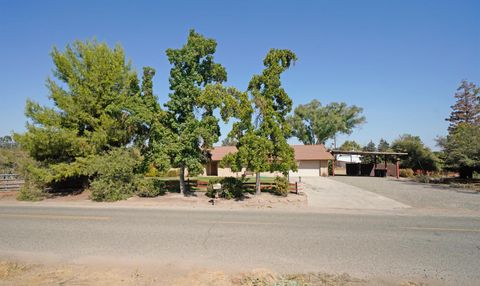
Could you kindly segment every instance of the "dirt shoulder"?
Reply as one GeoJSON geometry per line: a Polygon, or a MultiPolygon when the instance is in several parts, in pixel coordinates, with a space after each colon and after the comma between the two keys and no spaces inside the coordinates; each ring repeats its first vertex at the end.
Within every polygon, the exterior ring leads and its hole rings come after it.
{"type": "Polygon", "coordinates": [[[10,191],[8,192],[0,192],[0,203],[7,204],[63,205],[82,206],[108,206],[112,207],[116,206],[127,207],[166,207],[171,208],[230,209],[264,209],[287,210],[303,210],[307,205],[307,197],[304,193],[296,194],[290,194],[286,197],[277,196],[269,193],[263,193],[257,196],[250,195],[241,200],[236,200],[216,199],[213,206],[211,199],[206,196],[202,191],[189,196],[185,196],[175,193],[168,193],[165,195],[152,198],[144,198],[136,196],[130,198],[126,200],[115,202],[94,202],[89,199],[89,192],[85,191],[79,194],[73,195],[59,196],[48,198],[38,202],[21,202],[16,200],[17,192],[10,191]]]}
{"type": "Polygon", "coordinates": [[[106,286],[113,285],[141,285],[204,286],[252,286],[285,285],[338,286],[346,286],[350,285],[361,286],[369,285],[400,286],[441,285],[433,281],[405,280],[391,281],[379,278],[365,279],[355,278],[346,273],[334,274],[320,272],[314,273],[279,274],[265,269],[256,269],[249,272],[235,273],[229,273],[218,270],[201,268],[195,269],[189,269],[169,265],[159,268],[138,268],[103,265],[55,264],[28,264],[15,261],[5,261],[0,261],[0,285],[102,285],[106,286]]]}

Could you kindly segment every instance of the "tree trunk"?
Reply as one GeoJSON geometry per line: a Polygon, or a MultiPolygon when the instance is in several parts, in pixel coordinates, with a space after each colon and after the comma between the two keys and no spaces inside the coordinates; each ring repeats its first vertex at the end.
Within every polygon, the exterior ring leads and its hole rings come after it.
{"type": "Polygon", "coordinates": [[[257,172],[256,175],[256,183],[255,187],[256,191],[256,195],[260,195],[261,191],[260,184],[260,172],[257,172]]]}
{"type": "Polygon", "coordinates": [[[185,166],[182,166],[180,167],[179,176],[180,194],[185,194],[186,190],[185,177],[185,166]]]}

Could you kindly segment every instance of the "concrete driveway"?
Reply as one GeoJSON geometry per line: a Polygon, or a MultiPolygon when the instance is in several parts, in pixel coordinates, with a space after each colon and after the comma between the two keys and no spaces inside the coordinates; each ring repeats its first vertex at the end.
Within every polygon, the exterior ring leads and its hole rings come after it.
{"type": "Polygon", "coordinates": [[[387,197],[366,190],[358,187],[337,181],[324,177],[303,177],[302,180],[304,192],[305,192],[308,198],[308,208],[335,209],[368,210],[396,210],[410,208],[410,206],[387,197]]]}

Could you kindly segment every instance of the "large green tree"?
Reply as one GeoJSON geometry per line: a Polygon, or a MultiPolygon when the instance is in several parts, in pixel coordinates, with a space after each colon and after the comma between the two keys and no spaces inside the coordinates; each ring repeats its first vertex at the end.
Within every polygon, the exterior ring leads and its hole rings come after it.
{"type": "Polygon", "coordinates": [[[226,120],[232,111],[231,105],[234,100],[233,97],[240,95],[234,88],[225,88],[220,84],[227,80],[227,74],[225,68],[213,60],[217,45],[215,40],[206,38],[191,29],[185,45],[179,49],[170,49],[166,51],[169,61],[172,66],[170,73],[170,100],[165,104],[167,108],[164,123],[169,128],[168,141],[168,153],[172,167],[179,168],[180,188],[181,193],[186,192],[185,175],[187,170],[190,175],[195,175],[201,172],[208,157],[208,152],[219,138],[220,134],[219,119],[213,114],[219,107],[222,118],[226,120]]]}
{"type": "Polygon", "coordinates": [[[223,163],[230,166],[233,171],[238,171],[245,168],[256,173],[256,193],[260,194],[260,172],[266,171],[273,172],[277,171],[286,174],[290,170],[296,170],[297,166],[294,157],[294,152],[287,142],[287,139],[291,133],[291,126],[285,118],[292,108],[292,101],[281,85],[281,74],[288,69],[296,59],[296,55],[290,50],[271,49],[264,60],[265,70],[259,75],[254,75],[250,81],[248,88],[253,106],[249,108],[247,103],[243,100],[243,108],[237,112],[237,117],[241,119],[235,124],[229,136],[238,142],[236,146],[238,150],[235,154],[230,154],[226,156],[223,163]]]}
{"type": "Polygon", "coordinates": [[[339,149],[343,151],[361,151],[362,147],[360,144],[353,140],[346,140],[340,147],[339,149]]]}
{"type": "MultiPolygon", "coordinates": [[[[370,139],[369,143],[362,148],[362,151],[373,152],[377,151],[377,149],[375,143],[371,140],[370,139]]],[[[375,157],[371,155],[364,155],[366,156],[362,156],[362,163],[364,163],[371,164],[375,162],[375,157]]]]}
{"type": "Polygon", "coordinates": [[[385,139],[381,138],[377,146],[377,150],[380,152],[386,152],[390,150],[390,145],[385,139]]]}
{"type": "Polygon", "coordinates": [[[456,127],[446,138],[446,140],[438,141],[443,148],[445,160],[445,168],[452,170],[459,171],[462,178],[471,178],[474,170],[480,171],[480,126],[466,123],[459,123],[456,127]]]}
{"type": "Polygon", "coordinates": [[[347,134],[351,134],[354,128],[365,122],[365,118],[362,114],[363,109],[354,105],[349,106],[345,103],[338,103],[334,102],[324,106],[317,100],[315,99],[309,103],[297,106],[294,111],[294,114],[288,118],[289,121],[293,128],[293,135],[305,144],[324,144],[326,140],[334,138],[338,133],[347,134]]]}
{"type": "Polygon", "coordinates": [[[16,134],[15,138],[36,162],[36,179],[46,184],[74,179],[85,182],[93,172],[86,162],[92,157],[101,155],[112,149],[124,147],[134,144],[140,127],[144,125],[141,112],[146,109],[143,105],[137,74],[126,59],[122,47],[118,45],[111,49],[107,44],[94,41],[77,41],[72,45],[67,46],[64,52],[54,48],[51,54],[55,66],[54,75],[57,80],[48,78],[47,85],[54,107],[43,106],[28,99],[26,106],[26,115],[29,119],[25,135],[16,134]]]}
{"type": "Polygon", "coordinates": [[[458,171],[463,178],[471,178],[474,170],[480,170],[480,89],[474,83],[463,80],[461,84],[454,96],[456,100],[455,104],[450,108],[452,109],[450,117],[446,119],[450,123],[448,136],[437,138],[438,144],[443,150],[442,157],[444,160],[445,168],[451,170],[458,171]]]}
{"type": "Polygon", "coordinates": [[[400,162],[400,166],[403,168],[410,168],[414,170],[433,171],[438,170],[438,159],[428,147],[424,145],[419,136],[415,136],[408,134],[404,134],[397,139],[392,142],[391,147],[395,152],[404,152],[409,154],[403,157],[400,162]]]}

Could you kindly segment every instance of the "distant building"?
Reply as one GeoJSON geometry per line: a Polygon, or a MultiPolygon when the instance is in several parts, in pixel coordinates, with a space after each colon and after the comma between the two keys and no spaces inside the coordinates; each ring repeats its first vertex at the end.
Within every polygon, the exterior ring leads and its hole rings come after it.
{"type": "Polygon", "coordinates": [[[351,155],[345,154],[341,154],[336,156],[336,166],[339,167],[345,168],[347,163],[361,163],[361,160],[362,156],[358,155],[351,155]]]}

